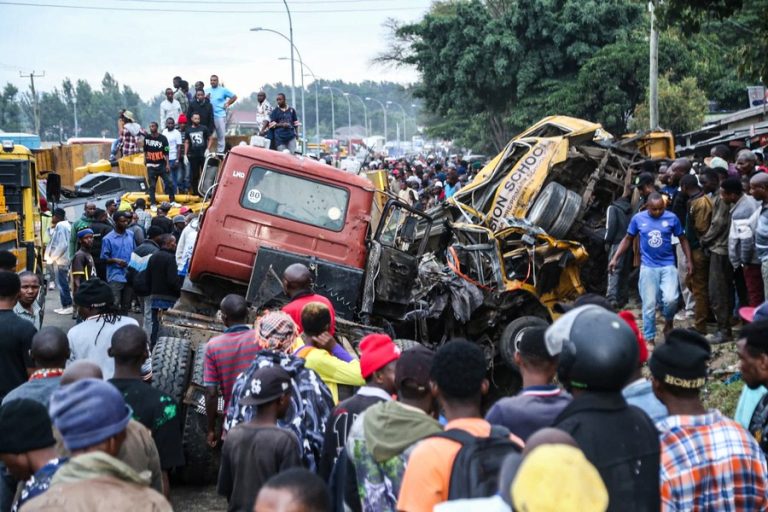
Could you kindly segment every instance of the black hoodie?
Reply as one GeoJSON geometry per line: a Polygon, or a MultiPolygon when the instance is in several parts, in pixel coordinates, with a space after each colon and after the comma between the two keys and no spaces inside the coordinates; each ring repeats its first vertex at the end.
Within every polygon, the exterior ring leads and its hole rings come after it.
{"type": "Polygon", "coordinates": [[[620,243],[626,234],[629,223],[631,219],[631,202],[629,197],[621,197],[613,202],[608,208],[606,212],[606,231],[604,240],[606,244],[613,245],[620,243]]]}
{"type": "Polygon", "coordinates": [[[190,102],[186,115],[187,117],[187,122],[191,127],[192,121],[192,115],[196,113],[200,115],[200,125],[205,126],[209,129],[209,133],[215,133],[213,114],[213,108],[211,103],[207,98],[201,104],[195,99],[190,102]]]}

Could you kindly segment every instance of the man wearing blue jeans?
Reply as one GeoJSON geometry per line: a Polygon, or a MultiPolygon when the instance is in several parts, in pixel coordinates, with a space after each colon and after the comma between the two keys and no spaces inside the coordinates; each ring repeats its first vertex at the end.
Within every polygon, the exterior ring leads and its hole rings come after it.
{"type": "Polygon", "coordinates": [[[687,262],[687,278],[691,276],[693,271],[690,247],[684,234],[683,227],[676,215],[665,210],[665,202],[659,193],[653,193],[648,197],[646,210],[638,213],[632,217],[626,235],[608,265],[608,271],[612,273],[616,270],[621,256],[630,248],[635,237],[639,235],[641,261],[639,281],[639,291],[642,303],[643,335],[648,342],[653,343],[656,335],[656,308],[660,294],[665,321],[664,336],[673,328],[674,315],[677,311],[678,293],[678,276],[672,239],[673,235],[678,238],[687,262]]]}
{"type": "Polygon", "coordinates": [[[211,75],[210,80],[210,88],[206,91],[209,95],[211,103],[213,107],[214,124],[217,140],[217,153],[223,153],[225,149],[226,121],[227,109],[238,100],[237,95],[225,87],[219,84],[219,79],[217,75],[211,75]]]}

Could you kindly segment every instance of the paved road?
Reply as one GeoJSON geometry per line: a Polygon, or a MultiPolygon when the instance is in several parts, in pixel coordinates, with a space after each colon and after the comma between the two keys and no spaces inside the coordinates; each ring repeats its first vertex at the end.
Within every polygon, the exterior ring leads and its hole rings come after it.
{"type": "MultiPolygon", "coordinates": [[[[227,510],[226,500],[217,495],[215,486],[194,487],[190,486],[172,486],[171,499],[175,510],[187,512],[222,512],[227,510]]],[[[58,290],[48,291],[47,295],[43,326],[56,326],[66,331],[75,324],[69,315],[59,315],[53,312],[60,307],[60,303],[58,290]]],[[[139,315],[131,315],[136,319],[141,322],[139,315]]]]}

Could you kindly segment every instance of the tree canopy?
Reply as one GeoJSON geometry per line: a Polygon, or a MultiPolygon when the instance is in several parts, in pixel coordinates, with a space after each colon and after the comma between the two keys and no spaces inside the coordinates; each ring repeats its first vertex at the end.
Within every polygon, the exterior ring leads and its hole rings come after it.
{"type": "MultiPolygon", "coordinates": [[[[389,50],[377,59],[378,63],[415,66],[422,79],[413,93],[423,99],[435,122],[430,127],[431,133],[455,138],[466,145],[484,143],[484,150],[500,149],[512,135],[544,116],[556,114],[572,115],[600,122],[611,132],[619,134],[627,130],[637,106],[646,100],[648,77],[648,34],[649,20],[644,3],[631,0],[532,0],[525,2],[510,0],[455,0],[436,4],[421,20],[406,25],[391,21],[392,39],[389,50]]],[[[724,49],[735,42],[732,33],[702,32],[692,36],[669,24],[660,37],[659,67],[673,86],[692,76],[706,78],[698,81],[707,98],[724,109],[746,108],[745,81],[739,78],[733,57],[724,49]]],[[[698,117],[707,111],[704,103],[698,117]]]]}

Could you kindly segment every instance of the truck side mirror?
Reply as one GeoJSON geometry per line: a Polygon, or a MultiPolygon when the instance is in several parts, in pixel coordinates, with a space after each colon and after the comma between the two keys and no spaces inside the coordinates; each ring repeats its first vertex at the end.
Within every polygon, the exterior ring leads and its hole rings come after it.
{"type": "Polygon", "coordinates": [[[61,178],[59,174],[54,172],[50,172],[47,176],[46,181],[46,199],[49,204],[57,204],[60,202],[61,190],[61,178]]]}

